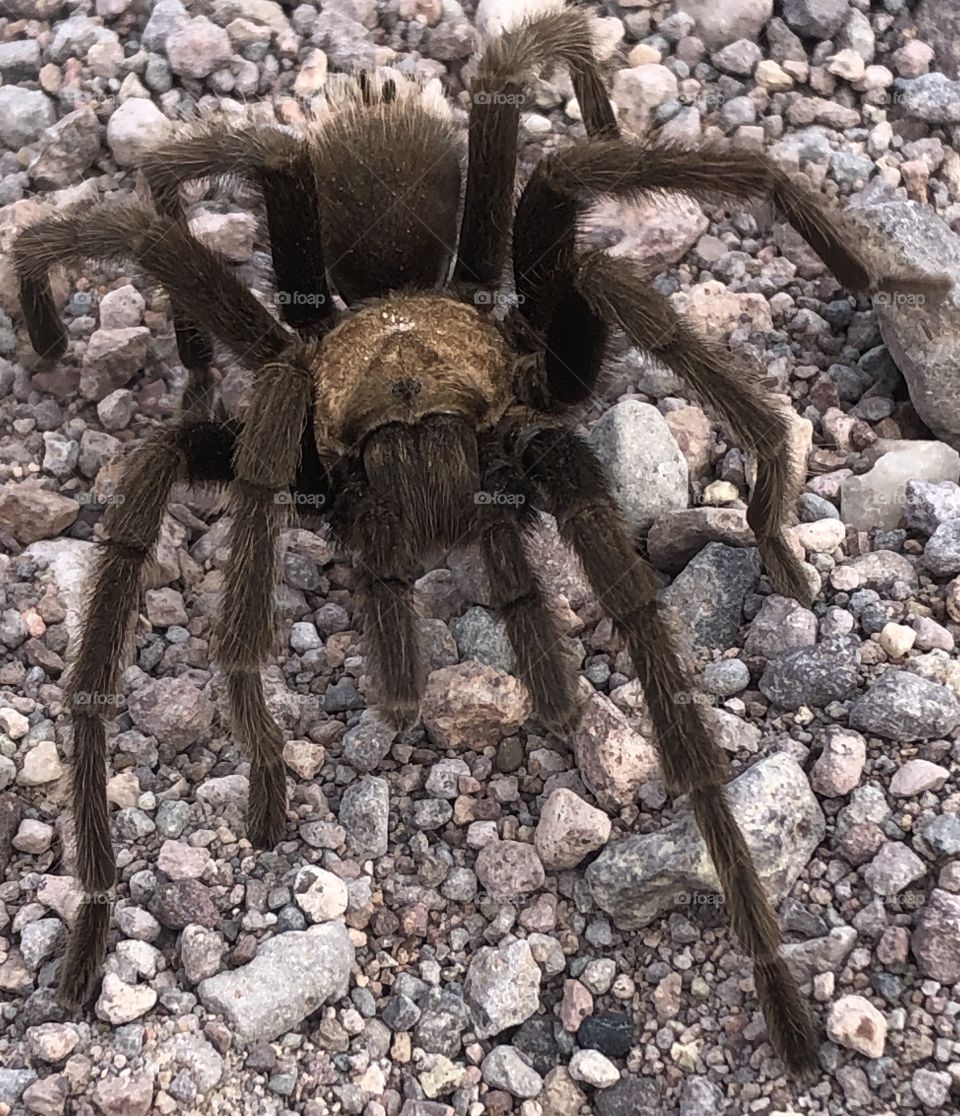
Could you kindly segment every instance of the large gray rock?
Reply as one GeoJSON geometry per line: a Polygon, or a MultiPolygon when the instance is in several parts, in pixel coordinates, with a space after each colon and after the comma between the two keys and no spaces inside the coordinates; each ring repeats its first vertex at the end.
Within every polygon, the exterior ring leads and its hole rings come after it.
{"type": "Polygon", "coordinates": [[[920,0],[913,13],[919,39],[933,48],[936,56],[932,68],[941,71],[952,78],[960,78],[960,5],[954,0],[920,0]]]}
{"type": "Polygon", "coordinates": [[[841,519],[848,525],[861,530],[892,529],[897,527],[908,505],[907,486],[914,481],[928,482],[955,481],[960,477],[960,456],[953,447],[936,441],[915,441],[910,446],[885,452],[867,473],[846,477],[841,486],[841,519]]]}
{"type": "Polygon", "coordinates": [[[948,277],[954,284],[943,296],[879,295],[873,298],[882,337],[905,379],[913,405],[922,420],[938,438],[960,449],[960,395],[955,388],[960,379],[960,293],[960,238],[930,210],[905,201],[889,199],[856,208],[852,203],[847,212],[892,273],[948,277]]]}
{"type": "Polygon", "coordinates": [[[483,947],[475,952],[469,966],[464,986],[465,999],[473,1015],[475,1032],[479,1038],[487,1038],[498,1034],[507,1028],[518,1025],[536,1013],[539,1007],[541,973],[527,941],[519,940],[497,947],[483,947]]]}
{"type": "Polygon", "coordinates": [[[817,620],[815,613],[789,598],[774,594],[764,598],[760,610],[752,622],[744,646],[744,652],[748,655],[755,655],[770,659],[801,647],[808,647],[816,644],[817,620]]]}
{"type": "MultiPolygon", "coordinates": [[[[674,822],[658,833],[630,837],[610,844],[586,870],[587,881],[597,905],[610,914],[618,928],[630,930],[644,926],[677,902],[689,902],[692,892],[718,892],[721,886],[690,808],[683,799],[674,822]]],[[[824,817],[803,771],[791,756],[779,752],[757,763],[729,784],[725,792],[752,854],[763,885],[774,902],[783,900],[825,833],[824,817]]]]}
{"type": "Polygon", "coordinates": [[[107,142],[116,161],[121,165],[128,166],[136,164],[148,150],[168,138],[173,126],[153,102],[144,98],[130,98],[118,107],[110,118],[106,133],[107,142]]]}
{"type": "Polygon", "coordinates": [[[44,189],[56,189],[69,186],[83,175],[100,153],[100,123],[91,105],[83,105],[60,119],[54,126],[47,129],[40,141],[29,150],[29,172],[35,185],[44,189]]]}
{"type": "Polygon", "coordinates": [[[688,501],[688,468],[686,460],[663,416],[651,405],[628,399],[611,407],[592,430],[588,440],[604,465],[611,482],[612,491],[630,528],[636,531],[649,527],[655,518],[667,511],[687,508],[688,501]]]}
{"type": "Polygon", "coordinates": [[[859,640],[856,636],[842,635],[829,637],[816,645],[799,648],[769,662],[759,682],[759,689],[771,702],[784,709],[797,709],[804,705],[822,706],[836,700],[845,700],[858,685],[858,669],[861,657],[859,640]]]}
{"type": "Polygon", "coordinates": [[[695,651],[706,649],[725,649],[737,644],[745,594],[753,587],[760,573],[760,563],[756,548],[732,548],[720,543],[710,543],[691,561],[663,594],[663,602],[676,613],[678,634],[685,645],[695,651]]]}
{"type": "Polygon", "coordinates": [[[960,122],[960,81],[952,81],[942,73],[934,72],[911,78],[901,78],[895,83],[899,92],[898,105],[905,116],[912,117],[931,124],[954,124],[960,122]]]}
{"type": "Polygon", "coordinates": [[[37,1073],[31,1069],[5,1069],[0,1069],[0,1101],[7,1105],[14,1106],[28,1086],[37,1080],[37,1073]]]}
{"type": "Polygon", "coordinates": [[[0,143],[14,151],[38,138],[56,123],[56,111],[52,101],[41,91],[28,90],[11,84],[0,89],[0,143]]]}
{"type": "Polygon", "coordinates": [[[461,616],[451,621],[450,631],[456,641],[460,660],[474,659],[510,674],[516,672],[516,659],[503,618],[480,606],[473,606],[461,616]]]}
{"type": "Polygon", "coordinates": [[[941,525],[950,521],[960,519],[960,485],[949,481],[941,481],[936,483],[914,480],[907,483],[905,493],[904,519],[908,527],[927,536],[932,535],[941,525]]]}
{"type": "Polygon", "coordinates": [[[960,518],[940,525],[927,542],[924,552],[924,564],[936,577],[951,577],[960,572],[960,518]]]}
{"type": "Polygon", "coordinates": [[[849,725],[862,732],[900,742],[941,738],[951,732],[960,721],[960,701],[948,687],[906,671],[888,670],[850,708],[849,725]]]}
{"type": "Polygon", "coordinates": [[[353,857],[360,860],[379,857],[386,854],[388,847],[389,809],[389,785],[385,779],[373,776],[368,776],[346,787],[341,798],[339,820],[346,833],[349,851],[353,857]]]}
{"type": "Polygon", "coordinates": [[[756,40],[762,29],[773,13],[773,0],[724,0],[723,4],[712,0],[675,0],[675,10],[689,14],[695,21],[694,33],[705,42],[708,49],[715,50],[740,39],[756,40]]]}
{"type": "Polygon", "coordinates": [[[222,1013],[239,1042],[270,1041],[293,1029],[326,1002],[339,999],[346,994],[355,951],[347,929],[341,922],[329,922],[305,931],[293,931],[280,934],[261,945],[255,959],[241,968],[206,979],[197,986],[201,1001],[208,1011],[222,1013]]]}
{"type": "Polygon", "coordinates": [[[783,18],[793,31],[805,38],[830,39],[841,29],[849,13],[849,0],[783,0],[782,6],[783,18]]]}
{"type": "Polygon", "coordinates": [[[843,925],[831,929],[829,935],[794,943],[785,943],[782,949],[782,955],[796,978],[802,984],[810,982],[817,973],[838,971],[856,943],[857,935],[853,927],[843,925]]]}

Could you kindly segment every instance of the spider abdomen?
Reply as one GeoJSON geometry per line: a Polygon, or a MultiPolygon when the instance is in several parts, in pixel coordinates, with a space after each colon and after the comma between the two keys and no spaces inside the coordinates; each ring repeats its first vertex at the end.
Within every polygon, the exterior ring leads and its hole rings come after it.
{"type": "Polygon", "coordinates": [[[392,423],[416,424],[433,413],[461,416],[479,430],[494,424],[502,415],[511,398],[512,360],[507,344],[494,324],[476,308],[446,296],[430,294],[397,294],[364,307],[338,325],[314,351],[316,441],[322,452],[349,453],[377,429],[392,423]]]}

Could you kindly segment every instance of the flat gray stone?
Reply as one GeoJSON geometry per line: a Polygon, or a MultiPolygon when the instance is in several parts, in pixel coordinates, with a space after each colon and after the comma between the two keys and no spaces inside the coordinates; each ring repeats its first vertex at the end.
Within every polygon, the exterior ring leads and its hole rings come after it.
{"type": "Polygon", "coordinates": [[[527,940],[517,940],[498,947],[482,947],[474,953],[468,969],[464,987],[465,998],[473,1016],[475,1032],[479,1038],[491,1037],[510,1027],[518,1025],[535,1014],[539,1007],[541,973],[527,940]]]}
{"type": "Polygon", "coordinates": [[[757,549],[737,549],[718,543],[709,543],[684,569],[662,595],[663,603],[676,613],[678,633],[682,642],[695,651],[706,649],[725,649],[738,644],[745,595],[754,585],[761,571],[757,549]]]}
{"type": "Polygon", "coordinates": [[[254,960],[241,968],[206,979],[198,987],[199,996],[206,1010],[223,1014],[239,1042],[270,1041],[295,1028],[322,1005],[346,995],[355,949],[343,922],[329,922],[303,931],[291,931],[278,935],[261,945],[254,960]]]}
{"type": "Polygon", "coordinates": [[[651,405],[628,399],[612,406],[595,425],[588,439],[607,471],[613,494],[630,528],[636,531],[649,527],[655,518],[667,511],[685,509],[688,503],[688,468],[687,463],[664,417],[651,405]]]}
{"type": "Polygon", "coordinates": [[[938,438],[960,449],[960,394],[955,390],[960,377],[960,295],[957,280],[960,275],[960,238],[931,210],[906,201],[890,199],[855,208],[853,204],[846,210],[868,239],[876,245],[878,258],[886,260],[891,273],[949,277],[954,282],[946,296],[919,301],[917,296],[875,296],[874,303],[883,339],[906,381],[913,405],[921,419],[938,438]]]}
{"type": "Polygon", "coordinates": [[[906,671],[888,670],[850,707],[849,726],[864,733],[902,742],[942,738],[951,732],[960,721],[960,701],[948,687],[906,671]]]}
{"type": "Polygon", "coordinates": [[[758,685],[761,693],[782,709],[796,709],[803,705],[821,706],[848,698],[857,687],[859,679],[858,670],[861,658],[859,638],[853,636],[840,635],[828,637],[815,646],[801,647],[768,662],[758,685]]]}
{"type": "MultiPolygon", "coordinates": [[[[676,809],[676,820],[658,833],[634,836],[610,844],[586,870],[586,879],[596,903],[611,916],[618,928],[632,931],[648,924],[676,903],[689,902],[693,892],[720,892],[720,883],[689,806],[682,798],[676,809]]],[[[776,753],[755,764],[727,786],[726,793],[736,820],[742,829],[764,887],[775,904],[784,898],[825,834],[825,820],[800,764],[785,753],[776,753]]]]}

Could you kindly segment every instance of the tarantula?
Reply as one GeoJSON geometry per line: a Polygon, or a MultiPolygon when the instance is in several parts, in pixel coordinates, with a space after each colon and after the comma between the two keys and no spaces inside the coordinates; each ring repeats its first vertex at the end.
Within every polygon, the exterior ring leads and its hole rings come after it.
{"type": "Polygon", "coordinates": [[[772,581],[781,592],[810,600],[804,569],[785,540],[782,521],[795,484],[787,415],[767,399],[756,375],[699,335],[627,258],[577,250],[579,219],[596,199],[671,191],[736,201],[769,197],[848,288],[865,293],[916,286],[910,278],[873,276],[850,233],[816,193],[756,153],[714,144],[691,148],[656,141],[624,142],[592,51],[590,18],[578,9],[562,9],[525,20],[487,43],[471,83],[465,190],[458,130],[413,86],[381,73],[350,79],[326,111],[302,127],[202,125],[155,149],[142,163],[155,203],[92,208],[42,221],[21,234],[14,251],[27,329],[36,352],[59,358],[67,342],[48,279],[49,265],[69,259],[130,260],[170,296],[180,360],[190,374],[182,416],[134,451],[109,509],[79,644],[65,687],[73,731],[71,800],[76,826],[76,869],[86,896],[69,937],[59,988],[63,1002],[77,1007],[89,997],[104,960],[115,874],[106,795],[107,709],[116,692],[144,566],[155,546],[173,483],[229,485],[234,523],[213,650],[224,676],[233,729],[250,755],[249,837],[256,847],[275,846],[284,833],[286,794],[281,732],[266,706],[260,670],[274,649],[276,628],[271,589],[278,577],[278,536],[291,505],[316,504],[336,537],[355,554],[358,596],[378,705],[400,720],[416,716],[424,680],[413,582],[425,554],[476,542],[538,717],[562,730],[576,717],[574,673],[562,650],[561,632],[524,545],[549,510],[631,653],[656,729],[664,779],[673,795],[687,795],[723,886],[735,931],[753,963],[756,988],[774,1049],[793,1072],[814,1067],[818,1043],[797,983],[779,954],[780,929],[723,793],[726,765],[700,704],[683,700],[693,687],[647,565],[638,555],[595,455],[573,428],[577,408],[596,389],[613,329],[678,373],[759,462],[747,518],[772,581]],[[239,178],[255,183],[264,197],[281,321],[242,286],[222,257],[191,237],[178,190],[188,180],[239,178]],[[529,83],[544,66],[569,68],[587,139],[542,158],[515,201],[520,105],[529,83]],[[217,421],[210,406],[214,339],[255,370],[245,421],[217,421]],[[509,251],[517,298],[506,316],[495,314],[509,251]],[[523,499],[482,498],[481,493],[510,493],[523,499]]]}

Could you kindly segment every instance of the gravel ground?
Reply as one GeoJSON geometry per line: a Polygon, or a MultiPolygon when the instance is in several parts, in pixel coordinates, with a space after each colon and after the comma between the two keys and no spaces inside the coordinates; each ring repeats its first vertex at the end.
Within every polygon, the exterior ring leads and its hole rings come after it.
{"type": "MultiPolygon", "coordinates": [[[[70,872],[61,676],[96,528],[124,455],[175,413],[183,385],[166,298],[118,267],[71,269],[56,289],[69,321],[70,353],[56,367],[36,368],[19,317],[9,258],[0,258],[0,983],[0,1113],[345,1113],[414,1116],[949,1112],[960,1103],[960,662],[960,408],[957,306],[900,295],[854,300],[795,236],[756,206],[730,213],[676,200],[596,208],[588,238],[659,267],[658,287],[718,338],[764,364],[771,389],[791,399],[808,478],[793,536],[823,584],[811,611],[770,593],[744,523],[751,463],[663,369],[626,349],[585,425],[684,625],[721,738],[735,770],[730,794],[784,922],[788,954],[819,1015],[822,1075],[804,1092],[787,1082],[767,1043],[749,975],[688,814],[666,799],[632,667],[547,521],[534,557],[564,615],[586,705],[571,749],[538,735],[475,559],[461,553],[420,580],[432,670],[420,727],[399,737],[367,708],[348,563],[305,526],[285,531],[281,660],[265,672],[287,742],[290,840],[256,857],[243,836],[247,765],[226,731],[208,645],[229,528],[212,497],[178,492],[146,587],[114,741],[109,789],[119,861],[118,904],[103,989],[85,1018],[68,1017],[54,1000],[59,948],[79,898],[70,872]]],[[[635,0],[598,5],[598,40],[624,128],[690,140],[721,134],[804,172],[854,212],[865,238],[897,265],[960,277],[960,2],[956,0],[635,0]]],[[[300,5],[267,1],[5,0],[0,13],[0,248],[51,206],[143,189],[132,167],[142,149],[200,111],[253,112],[291,122],[334,69],[385,63],[447,90],[465,121],[464,79],[476,32],[526,5],[508,0],[348,0],[300,5]]],[[[196,189],[190,198],[192,227],[269,298],[269,253],[250,191],[196,189]]],[[[539,80],[523,122],[522,165],[583,133],[566,75],[539,80]]],[[[246,374],[225,364],[220,388],[227,413],[241,408],[246,374]]]]}

